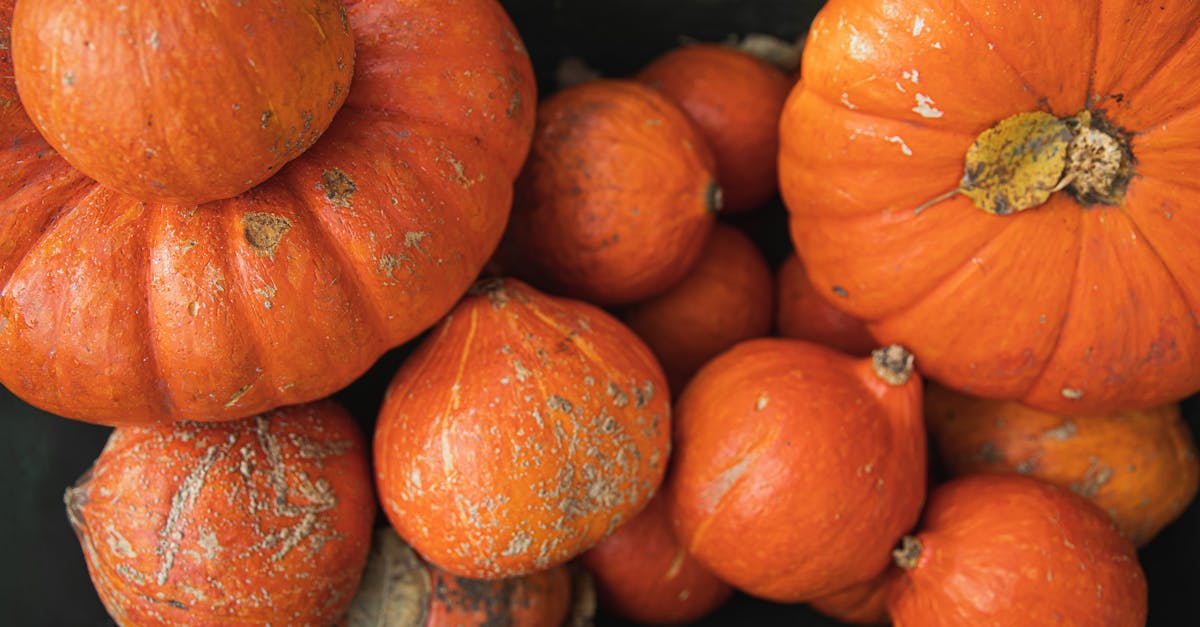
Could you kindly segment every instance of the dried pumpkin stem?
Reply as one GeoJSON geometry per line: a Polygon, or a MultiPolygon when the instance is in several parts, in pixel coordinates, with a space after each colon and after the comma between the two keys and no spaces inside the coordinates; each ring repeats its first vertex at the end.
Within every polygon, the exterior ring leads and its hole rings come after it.
{"type": "Polygon", "coordinates": [[[905,385],[911,377],[914,371],[914,357],[908,350],[899,345],[894,344],[886,347],[877,349],[872,352],[872,366],[875,373],[888,384],[895,386],[905,385]]]}
{"type": "Polygon", "coordinates": [[[893,562],[902,569],[909,570],[915,567],[922,553],[923,547],[921,541],[914,536],[904,536],[900,542],[900,546],[892,551],[893,562]]]}

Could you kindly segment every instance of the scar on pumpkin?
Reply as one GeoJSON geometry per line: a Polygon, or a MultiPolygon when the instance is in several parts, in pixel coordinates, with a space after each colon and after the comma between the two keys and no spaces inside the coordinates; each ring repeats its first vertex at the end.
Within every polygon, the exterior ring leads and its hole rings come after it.
{"type": "Polygon", "coordinates": [[[260,256],[267,256],[273,260],[274,254],[285,233],[291,228],[292,223],[285,218],[271,213],[252,212],[246,214],[243,218],[243,234],[250,247],[260,256]]]}
{"type": "Polygon", "coordinates": [[[317,187],[324,189],[326,199],[336,206],[345,207],[350,207],[351,196],[357,191],[357,186],[349,176],[337,168],[332,168],[322,173],[322,182],[317,187]]]}

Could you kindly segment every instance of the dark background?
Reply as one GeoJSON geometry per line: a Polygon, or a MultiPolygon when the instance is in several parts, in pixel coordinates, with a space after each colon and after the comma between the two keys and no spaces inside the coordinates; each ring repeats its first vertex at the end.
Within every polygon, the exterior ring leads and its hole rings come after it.
{"type": "MultiPolygon", "coordinates": [[[[63,491],[83,473],[100,451],[110,429],[56,417],[30,407],[0,387],[0,566],[0,624],[19,626],[85,626],[112,625],[92,588],[78,543],[67,522],[62,502],[63,491]]],[[[553,91],[556,64],[564,57],[577,56],[607,76],[629,75],[657,55],[686,40],[719,41],[753,32],[770,33],[791,41],[800,38],[822,2],[818,0],[508,0],[503,2],[524,38],[533,59],[542,95],[553,91]]],[[[1200,611],[1194,598],[1200,591],[1200,501],[1140,553],[1150,586],[1150,626],[1157,627],[1200,625],[1200,611]]],[[[706,625],[835,625],[800,606],[780,606],[739,596],[702,623],[706,625]]],[[[385,385],[408,349],[404,346],[384,356],[370,372],[336,396],[370,429],[385,385]]],[[[758,239],[775,263],[788,249],[782,206],[777,201],[738,222],[758,239]]],[[[1200,432],[1200,397],[1184,403],[1184,412],[1194,433],[1200,432]]],[[[617,625],[621,622],[601,616],[601,625],[617,625]]]]}

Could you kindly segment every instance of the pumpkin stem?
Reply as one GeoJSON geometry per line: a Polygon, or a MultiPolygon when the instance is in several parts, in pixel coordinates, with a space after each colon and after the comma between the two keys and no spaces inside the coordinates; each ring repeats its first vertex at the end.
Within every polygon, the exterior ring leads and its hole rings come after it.
{"type": "Polygon", "coordinates": [[[761,33],[749,33],[740,42],[736,41],[731,44],[744,53],[757,58],[775,67],[785,74],[791,74],[799,68],[806,37],[802,37],[794,42],[790,42],[773,35],[761,33]]]}
{"type": "Polygon", "coordinates": [[[894,563],[901,568],[906,570],[910,570],[915,567],[922,553],[923,546],[919,539],[914,536],[910,536],[906,535],[901,539],[899,547],[893,550],[892,555],[894,563]]]}
{"type": "Polygon", "coordinates": [[[877,349],[872,352],[872,366],[875,373],[888,384],[895,386],[904,385],[911,377],[914,371],[914,356],[906,349],[899,345],[894,344],[886,347],[877,349]]]}

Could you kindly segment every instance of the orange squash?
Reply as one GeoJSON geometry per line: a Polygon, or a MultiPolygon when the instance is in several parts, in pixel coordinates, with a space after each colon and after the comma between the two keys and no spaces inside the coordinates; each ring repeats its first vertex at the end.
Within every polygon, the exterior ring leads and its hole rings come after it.
{"type": "Polygon", "coordinates": [[[546,98],[538,108],[537,124],[530,155],[518,180],[512,214],[502,247],[502,264],[541,289],[603,305],[627,304],[647,299],[681,280],[699,259],[721,204],[721,191],[714,177],[713,157],[706,142],[680,108],[659,93],[631,80],[597,79],[564,89],[546,98]]]}
{"type": "Polygon", "coordinates": [[[65,496],[68,518],[79,539],[91,578],[107,611],[120,625],[192,625],[335,624],[349,605],[367,561],[376,509],[365,440],[356,422],[339,405],[324,401],[282,409],[241,421],[124,427],[115,429],[93,466],[65,496]]]}
{"type": "Polygon", "coordinates": [[[709,238],[699,261],[683,280],[659,295],[620,310],[620,318],[642,338],[655,353],[664,369],[672,391],[679,392],[692,375],[707,361],[740,341],[767,335],[771,329],[773,290],[771,270],[754,242],[735,227],[718,224],[709,238]]]}
{"type": "Polygon", "coordinates": [[[676,540],[666,503],[661,496],[656,496],[638,515],[618,528],[614,533],[580,556],[579,562],[593,574],[600,607],[613,615],[642,624],[682,624],[694,622],[706,616],[730,599],[734,589],[717,578],[696,560],[676,540]]]}
{"type": "Polygon", "coordinates": [[[1147,584],[1132,543],[1122,537],[1110,519],[1091,503],[1059,487],[1020,475],[974,475],[949,481],[931,492],[920,529],[897,549],[894,558],[903,571],[890,592],[889,611],[896,627],[947,627],[965,625],[1050,625],[1142,627],[1147,621],[1147,584]]]}
{"type": "Polygon", "coordinates": [[[572,609],[572,577],[566,566],[559,566],[515,578],[485,581],[454,576],[424,561],[388,527],[376,530],[369,560],[363,575],[363,581],[347,614],[345,627],[452,627],[466,625],[506,625],[512,627],[564,627],[572,609]]]}
{"type": "Polygon", "coordinates": [[[808,273],[823,294],[837,293],[837,306],[866,321],[879,341],[911,347],[927,377],[973,395],[1017,400],[1046,411],[1082,415],[1155,406],[1178,400],[1200,389],[1200,213],[1194,211],[1194,168],[1200,143],[1200,92],[1189,88],[1200,67],[1196,33],[1200,4],[1186,0],[1082,2],[1065,11],[1061,0],[1031,0],[1015,3],[854,0],[830,0],[813,21],[804,51],[801,81],[790,97],[781,119],[780,179],[783,197],[791,212],[791,234],[808,273]]]}
{"type": "Polygon", "coordinates": [[[819,343],[856,356],[866,356],[879,345],[863,321],[843,311],[830,302],[829,298],[819,292],[809,279],[799,258],[793,253],[785,257],[776,274],[776,301],[775,326],[781,336],[819,343]]]}
{"type": "Polygon", "coordinates": [[[1031,409],[1016,402],[974,398],[932,384],[927,391],[925,410],[927,426],[944,468],[953,476],[980,473],[1020,473],[1048,481],[1089,499],[1112,517],[1123,534],[1140,547],[1181,514],[1194,499],[1200,484],[1200,462],[1190,429],[1182,419],[1178,403],[1145,410],[1089,416],[1068,416],[1031,409]]]}
{"type": "Polygon", "coordinates": [[[878,350],[871,358],[855,358],[816,344],[787,339],[763,338],[743,342],[712,360],[697,373],[677,401],[672,470],[665,488],[679,542],[718,577],[752,595],[779,602],[803,602],[832,594],[880,575],[888,565],[891,547],[916,523],[925,494],[926,446],[921,414],[922,385],[907,352],[898,346],[878,350]]]}
{"type": "Polygon", "coordinates": [[[716,162],[717,180],[723,191],[724,209],[730,212],[742,212],[764,205],[777,191],[776,163],[779,143],[778,122],[790,85],[784,73],[765,61],[734,47],[710,43],[695,43],[676,48],[654,59],[637,73],[636,79],[655,88],[677,103],[696,124],[712,149],[716,162]]]}
{"type": "Polygon", "coordinates": [[[485,579],[511,577],[560,565],[595,544],[643,508],[661,483],[669,452],[671,410],[664,376],[654,357],[636,335],[609,314],[585,302],[546,296],[515,279],[484,280],[440,323],[403,364],[388,387],[373,438],[376,484],[386,515],[401,537],[426,559],[454,575],[485,579]]]}
{"type": "MultiPolygon", "coordinates": [[[[436,322],[465,292],[499,241],[510,210],[511,188],[531,141],[536,96],[531,64],[512,23],[495,0],[344,2],[345,15],[354,39],[354,79],[329,127],[314,144],[261,184],[232,198],[199,205],[150,202],[116,192],[87,178],[40,136],[17,94],[11,50],[0,51],[0,383],[29,403],[56,414],[106,424],[184,420],[228,420],[326,396],[350,383],[387,350],[406,342],[436,322]]],[[[132,42],[106,35],[105,45],[173,55],[145,68],[207,67],[146,105],[179,107],[186,112],[187,128],[158,127],[169,146],[191,146],[188,128],[221,128],[204,136],[226,159],[222,169],[253,161],[240,146],[260,143],[258,133],[300,133],[309,106],[300,100],[279,103],[262,130],[263,109],[252,110],[245,82],[231,80],[227,91],[205,89],[211,78],[252,73],[248,58],[273,65],[261,71],[285,77],[309,67],[270,44],[245,57],[276,25],[266,18],[290,7],[330,6],[326,1],[302,3],[243,2],[217,11],[209,28],[195,32],[147,25],[155,17],[174,23],[208,2],[111,2],[72,3],[90,29],[112,32],[143,18],[132,42]],[[220,31],[222,44],[189,43],[188,34],[220,31]],[[253,138],[238,134],[235,116],[249,114],[253,138]],[[135,17],[130,7],[148,7],[135,17]]],[[[41,79],[60,82],[68,69],[80,88],[110,73],[139,79],[143,68],[124,57],[91,55],[88,65],[47,73],[41,79]]],[[[0,40],[19,42],[31,34],[12,30],[14,0],[0,0],[0,40]]],[[[125,96],[108,101],[89,93],[113,119],[136,112],[125,96]]],[[[59,2],[22,2],[30,16],[59,2]]],[[[325,16],[331,32],[342,28],[337,10],[325,16]]],[[[320,108],[330,96],[323,89],[291,86],[321,94],[320,108]]],[[[144,154],[136,149],[106,156],[113,159],[144,154]]],[[[315,114],[303,141],[320,126],[315,114]]]]}

